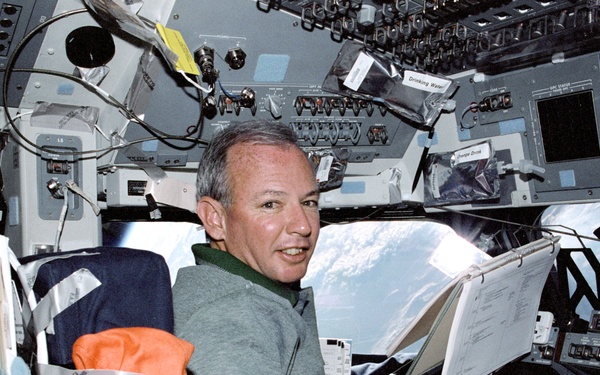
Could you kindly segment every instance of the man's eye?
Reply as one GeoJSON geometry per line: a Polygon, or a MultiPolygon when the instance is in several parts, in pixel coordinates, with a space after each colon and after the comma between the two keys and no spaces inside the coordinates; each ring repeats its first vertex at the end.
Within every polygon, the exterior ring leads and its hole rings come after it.
{"type": "Polygon", "coordinates": [[[267,202],[263,204],[263,207],[266,208],[271,209],[275,207],[275,202],[267,202]]]}
{"type": "Polygon", "coordinates": [[[316,200],[308,200],[310,201],[305,201],[304,204],[305,206],[312,207],[318,207],[318,201],[316,200]]]}

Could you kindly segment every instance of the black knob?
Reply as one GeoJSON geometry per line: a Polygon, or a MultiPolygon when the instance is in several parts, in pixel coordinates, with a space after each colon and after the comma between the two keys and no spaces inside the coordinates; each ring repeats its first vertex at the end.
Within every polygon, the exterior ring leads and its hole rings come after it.
{"type": "Polygon", "coordinates": [[[246,53],[240,48],[233,48],[228,50],[224,60],[230,67],[232,69],[236,70],[241,68],[245,65],[246,53]]]}

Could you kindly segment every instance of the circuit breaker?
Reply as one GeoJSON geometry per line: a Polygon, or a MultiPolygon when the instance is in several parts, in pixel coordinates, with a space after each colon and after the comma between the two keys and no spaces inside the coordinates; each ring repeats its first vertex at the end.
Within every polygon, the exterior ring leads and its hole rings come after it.
{"type": "Polygon", "coordinates": [[[80,220],[83,214],[82,198],[75,194],[64,194],[63,189],[68,181],[72,181],[81,186],[81,162],[77,162],[77,155],[82,149],[82,143],[80,137],[50,134],[40,134],[37,139],[37,143],[42,149],[46,148],[50,151],[41,151],[41,156],[36,159],[37,167],[37,175],[38,215],[43,220],[58,220],[66,199],[67,209],[66,220],[80,220]]]}

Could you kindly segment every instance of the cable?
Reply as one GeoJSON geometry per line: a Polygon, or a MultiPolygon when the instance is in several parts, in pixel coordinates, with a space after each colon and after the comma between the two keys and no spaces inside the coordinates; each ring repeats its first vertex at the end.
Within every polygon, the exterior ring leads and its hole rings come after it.
{"type": "MultiPolygon", "coordinates": [[[[71,80],[80,84],[103,97],[108,103],[113,105],[125,112],[129,120],[140,125],[153,134],[170,139],[176,139],[185,140],[193,142],[197,140],[197,139],[179,135],[175,135],[164,132],[150,125],[142,119],[125,105],[101,88],[80,78],[63,72],[44,69],[32,68],[14,68],[13,72],[26,72],[52,75],[71,80]]],[[[39,148],[37,144],[35,148],[39,148]]]]}
{"type": "Polygon", "coordinates": [[[110,141],[110,137],[106,135],[102,129],[96,124],[94,124],[94,128],[102,135],[102,137],[109,141],[110,141]]]}
{"type": "Polygon", "coordinates": [[[193,86],[202,91],[206,93],[208,93],[212,92],[214,88],[211,86],[207,89],[203,87],[199,84],[195,82],[190,78],[187,75],[185,71],[179,70],[178,69],[178,73],[179,73],[183,76],[185,80],[192,84],[193,86]]]}
{"type": "Polygon", "coordinates": [[[476,103],[472,103],[464,109],[461,115],[460,120],[460,129],[463,130],[468,130],[473,128],[476,124],[476,123],[470,126],[464,126],[463,121],[465,115],[470,111],[475,113],[478,109],[480,105],[476,103]]]}
{"type": "MultiPolygon", "coordinates": [[[[99,93],[110,103],[129,114],[131,122],[139,124],[156,137],[151,139],[166,140],[181,140],[198,144],[206,144],[209,142],[196,137],[191,137],[188,135],[175,135],[163,132],[153,127],[140,118],[122,103],[106,92],[98,87],[80,78],[62,72],[43,69],[28,68],[22,69],[13,69],[14,72],[29,72],[43,74],[54,75],[74,81],[81,84],[87,88],[99,93]]],[[[52,152],[61,155],[66,155],[87,154],[95,152],[96,150],[73,152],[75,151],[66,151],[52,150],[48,148],[39,146],[30,140],[23,134],[19,132],[11,118],[9,116],[9,120],[18,136],[35,149],[52,152]]],[[[105,138],[109,139],[108,135],[101,133],[105,138]]],[[[100,151],[106,150],[102,148],[100,151]]]]}
{"type": "MultiPolygon", "coordinates": [[[[195,133],[199,133],[196,139],[200,140],[202,134],[204,123],[204,99],[203,95],[202,90],[197,90],[199,106],[199,115],[196,124],[189,126],[186,130],[186,135],[191,136],[195,133]]],[[[199,76],[195,77],[200,85],[200,78],[199,76]]],[[[214,92],[214,86],[213,89],[214,92]]]]}
{"type": "MultiPolygon", "coordinates": [[[[114,144],[110,146],[103,148],[89,150],[66,152],[60,152],[63,154],[71,155],[75,155],[98,154],[94,157],[100,158],[113,151],[131,146],[137,144],[145,142],[158,140],[164,142],[172,138],[166,137],[158,136],[147,137],[138,139],[121,144],[114,144]]],[[[35,153],[35,151],[29,148],[27,144],[20,143],[18,139],[12,137],[17,143],[26,150],[30,152],[35,153]]],[[[41,150],[56,153],[55,151],[48,148],[42,147],[41,150]]],[[[201,143],[205,144],[208,142],[203,140],[197,139],[197,143],[201,143]]],[[[37,146],[36,149],[40,149],[37,146]]]]}
{"type": "Polygon", "coordinates": [[[377,207],[373,209],[373,211],[359,218],[357,218],[353,220],[341,222],[328,221],[324,219],[321,219],[320,222],[325,224],[328,225],[347,225],[355,223],[369,220],[371,217],[375,216],[386,209],[385,205],[380,207],[377,207]]]}
{"type": "MultiPolygon", "coordinates": [[[[29,115],[33,113],[33,111],[29,111],[27,112],[23,112],[16,115],[11,118],[14,120],[24,116],[29,115]]],[[[0,128],[0,131],[5,131],[5,129],[7,129],[10,124],[10,122],[7,122],[1,130],[0,128]]]]}
{"type": "Polygon", "coordinates": [[[41,23],[35,27],[18,42],[13,52],[9,57],[6,63],[2,89],[3,99],[3,106],[8,120],[14,131],[27,143],[34,148],[39,149],[37,145],[24,137],[22,133],[18,130],[14,121],[9,114],[8,101],[8,85],[13,68],[14,63],[24,45],[35,35],[42,29],[59,20],[69,16],[81,13],[88,12],[87,8],[81,8],[64,12],[41,23]]]}
{"type": "Polygon", "coordinates": [[[477,218],[496,222],[520,227],[538,231],[547,232],[551,232],[574,237],[580,240],[585,239],[593,241],[600,242],[600,239],[588,236],[578,234],[574,229],[570,228],[560,225],[562,227],[571,230],[571,232],[562,231],[554,229],[549,228],[555,225],[541,226],[535,226],[498,219],[475,214],[470,212],[454,210],[444,206],[436,207],[437,208],[449,212],[473,217],[477,218]]]}
{"type": "Polygon", "coordinates": [[[72,180],[69,180],[65,181],[65,186],[74,193],[77,194],[90,204],[95,215],[98,216],[100,213],[100,209],[88,195],[72,180]]]}
{"type": "MultiPolygon", "coordinates": [[[[103,153],[97,157],[101,157],[112,151],[119,149],[128,147],[132,145],[149,141],[159,140],[160,141],[166,141],[172,138],[167,137],[155,136],[150,137],[142,138],[127,142],[126,144],[112,145],[108,147],[101,149],[92,150],[83,152],[78,152],[78,154],[89,153],[103,153]]],[[[202,140],[203,143],[207,141],[202,140]]]]}
{"type": "MultiPolygon", "coordinates": [[[[46,148],[42,148],[29,139],[19,130],[14,121],[16,118],[11,117],[9,113],[7,97],[8,97],[8,85],[12,72],[27,72],[53,75],[72,80],[80,84],[94,92],[111,104],[122,110],[130,121],[139,124],[152,134],[156,136],[156,139],[165,140],[170,139],[187,141],[195,144],[200,143],[208,143],[198,138],[192,138],[187,135],[182,136],[169,134],[151,126],[138,116],[126,106],[104,90],[78,77],[61,72],[44,69],[35,69],[13,68],[14,63],[25,44],[36,34],[43,28],[63,18],[80,13],[88,12],[87,8],[82,8],[64,12],[43,22],[30,31],[17,45],[9,58],[4,70],[5,72],[3,83],[3,95],[4,99],[3,106],[6,112],[8,122],[3,129],[7,128],[10,125],[15,133],[27,144],[35,149],[42,151],[49,151],[61,155],[69,155],[90,153],[94,151],[84,151],[80,152],[53,150],[46,148]]],[[[206,90],[199,85],[192,82],[197,89],[206,90]]],[[[105,133],[99,131],[104,138],[109,139],[105,133]]]]}
{"type": "Polygon", "coordinates": [[[239,95],[235,95],[231,94],[227,91],[226,91],[222,85],[220,80],[218,80],[218,83],[221,90],[226,96],[230,98],[236,100],[238,100],[242,97],[239,95]]]}
{"type": "Polygon", "coordinates": [[[59,246],[60,240],[64,226],[66,216],[68,209],[68,198],[69,190],[67,186],[62,186],[61,189],[63,196],[64,201],[58,223],[57,232],[55,238],[54,248],[53,252],[59,252],[59,246]]]}

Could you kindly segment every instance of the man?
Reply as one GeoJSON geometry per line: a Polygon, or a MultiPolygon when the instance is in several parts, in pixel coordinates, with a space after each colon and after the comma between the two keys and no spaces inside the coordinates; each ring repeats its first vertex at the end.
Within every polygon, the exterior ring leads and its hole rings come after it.
{"type": "Polygon", "coordinates": [[[295,136],[290,129],[280,123],[261,120],[231,125],[215,136],[203,154],[197,177],[197,213],[203,224],[210,242],[209,246],[196,244],[192,247],[198,265],[180,269],[174,289],[175,329],[178,336],[194,344],[195,350],[187,369],[196,375],[213,374],[298,374],[315,375],[324,373],[324,365],[319,346],[312,289],[299,289],[299,281],[305,274],[316,243],[320,227],[318,205],[319,194],[313,169],[305,154],[295,143],[295,136]]]}

